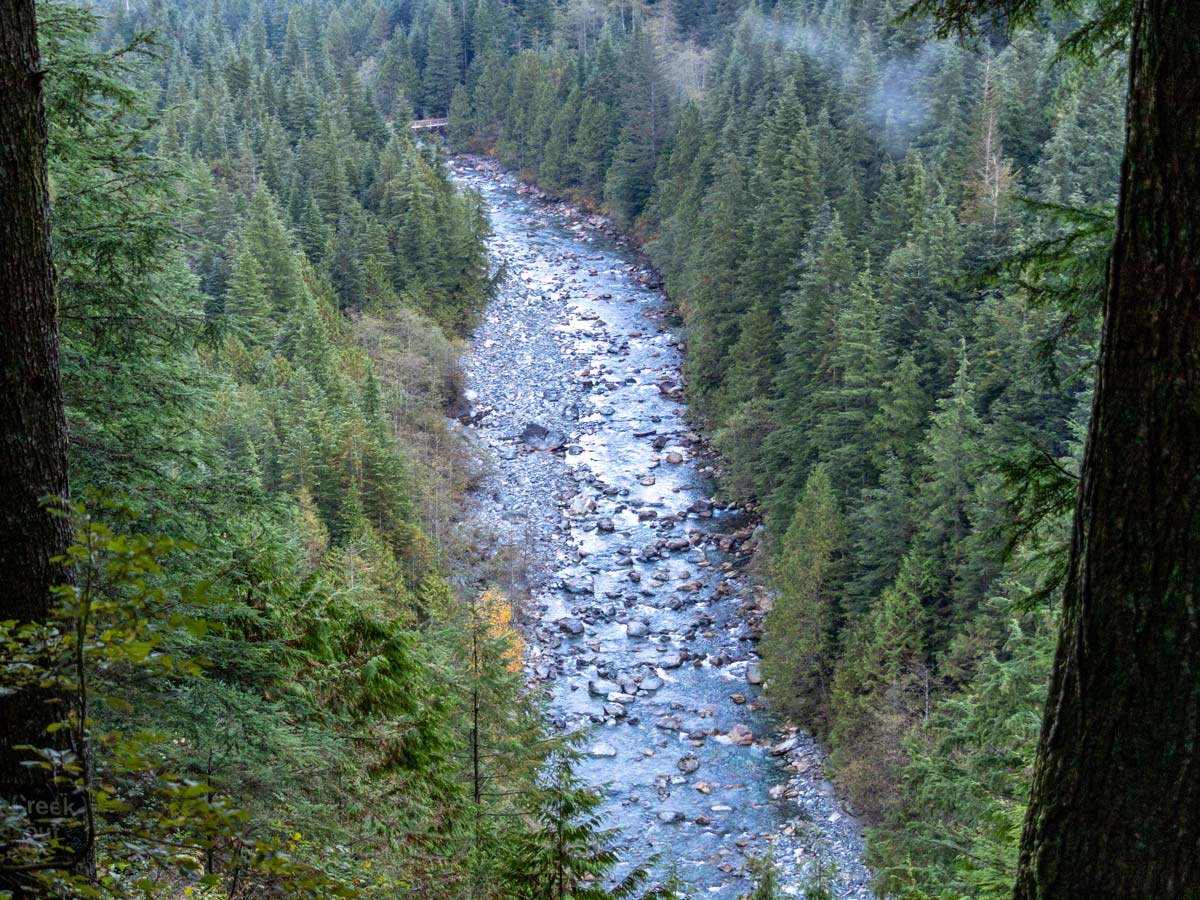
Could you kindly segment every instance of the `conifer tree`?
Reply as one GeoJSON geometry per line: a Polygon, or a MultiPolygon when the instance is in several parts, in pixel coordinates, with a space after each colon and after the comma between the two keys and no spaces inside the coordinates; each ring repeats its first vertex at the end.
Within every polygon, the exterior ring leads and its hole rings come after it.
{"type": "Polygon", "coordinates": [[[769,398],[778,364],[778,340],[767,304],[758,300],[738,320],[738,337],[729,354],[732,361],[724,377],[719,394],[713,404],[714,415],[718,421],[725,421],[729,413],[745,402],[769,398]]]}
{"type": "MultiPolygon", "coordinates": [[[[4,172],[0,221],[7,245],[0,273],[5,285],[0,306],[3,399],[0,414],[4,434],[0,496],[4,499],[0,551],[0,571],[7,582],[1,608],[4,619],[19,623],[48,623],[55,586],[72,583],[70,570],[61,564],[72,537],[69,523],[57,512],[69,495],[66,423],[55,318],[55,276],[51,252],[50,201],[47,168],[47,128],[35,10],[33,2],[9,2],[0,7],[0,84],[6,98],[0,116],[0,167],[4,172]]],[[[48,799],[74,795],[74,780],[60,769],[30,765],[32,753],[19,747],[50,747],[61,752],[83,779],[87,777],[87,748],[71,748],[47,730],[60,717],[53,691],[45,685],[29,684],[18,690],[7,686],[0,698],[0,779],[5,785],[5,806],[18,803],[12,789],[24,785],[48,799]]],[[[5,852],[0,871],[0,889],[26,895],[29,875],[5,852]]],[[[85,872],[93,865],[94,835],[91,822],[84,821],[82,846],[71,854],[71,865],[85,872]]]]}
{"type": "Polygon", "coordinates": [[[634,27],[622,59],[623,76],[621,82],[623,89],[620,107],[622,126],[606,178],[604,194],[606,204],[616,221],[629,226],[642,211],[651,192],[659,147],[669,128],[666,100],[661,82],[659,51],[651,35],[638,23],[634,27]]]}
{"type": "Polygon", "coordinates": [[[445,116],[448,112],[454,89],[461,79],[462,69],[462,45],[458,22],[447,5],[436,4],[434,10],[426,40],[426,56],[421,80],[423,86],[422,107],[425,114],[431,117],[445,116]]]}
{"type": "Polygon", "coordinates": [[[231,324],[231,331],[249,344],[269,346],[275,333],[273,305],[267,293],[266,279],[261,267],[251,251],[243,245],[238,251],[234,259],[233,270],[225,297],[224,312],[231,324]]]}
{"type": "Polygon", "coordinates": [[[454,87],[448,113],[449,124],[447,134],[450,141],[455,147],[467,148],[476,132],[476,124],[469,89],[463,84],[459,84],[454,87]]]}
{"type": "Polygon", "coordinates": [[[242,237],[245,252],[253,256],[263,275],[266,291],[276,314],[287,314],[297,300],[300,281],[300,271],[292,249],[292,239],[283,222],[277,202],[261,184],[254,196],[248,209],[242,237]]]}
{"type": "Polygon", "coordinates": [[[929,561],[918,548],[907,554],[894,584],[884,591],[865,618],[851,629],[834,677],[832,703],[834,759],[842,770],[855,803],[876,814],[896,801],[896,775],[906,763],[900,740],[918,719],[928,714],[931,683],[924,640],[924,608],[931,568],[929,561]]]}
{"type": "Polygon", "coordinates": [[[576,135],[573,155],[579,169],[579,184],[584,191],[594,197],[600,197],[604,187],[604,179],[610,164],[613,144],[611,119],[609,108],[602,102],[594,100],[589,94],[585,94],[581,107],[578,129],[576,135]]]}
{"type": "Polygon", "coordinates": [[[845,298],[834,298],[840,308],[837,312],[824,377],[813,391],[813,443],[819,456],[826,461],[841,496],[852,496],[872,483],[876,474],[870,458],[870,424],[879,410],[882,391],[884,356],[879,331],[879,313],[873,290],[873,276],[868,265],[858,276],[845,298]]]}
{"type": "Polygon", "coordinates": [[[737,339],[738,320],[743,310],[738,284],[739,269],[742,263],[744,242],[741,226],[744,214],[744,184],[741,166],[736,157],[729,153],[715,167],[714,186],[706,197],[704,207],[704,242],[700,249],[702,265],[707,277],[684,312],[692,349],[684,363],[691,396],[703,405],[720,383],[726,353],[737,339]]]}
{"type": "Polygon", "coordinates": [[[981,426],[975,408],[974,388],[968,372],[965,343],[960,351],[959,372],[950,395],[938,401],[922,449],[926,461],[918,478],[917,500],[921,525],[920,536],[936,566],[937,575],[932,586],[941,599],[939,608],[932,610],[935,645],[941,645],[942,637],[971,610],[954,608],[952,597],[965,565],[966,539],[971,529],[971,511],[975,498],[980,451],[981,426]]]}
{"type": "Polygon", "coordinates": [[[604,828],[599,809],[602,799],[599,793],[583,784],[573,772],[571,754],[561,749],[547,760],[539,789],[524,805],[534,820],[533,827],[517,836],[505,851],[501,870],[506,896],[527,900],[601,900],[608,897],[623,898],[639,896],[639,888],[646,879],[646,870],[636,867],[617,882],[608,877],[622,859],[624,847],[618,843],[616,831],[604,828]]]}
{"type": "Polygon", "coordinates": [[[836,601],[838,556],[844,551],[845,538],[836,496],[825,468],[819,464],[812,470],[771,566],[771,582],[776,592],[762,643],[763,662],[772,708],[799,721],[817,722],[828,694],[836,624],[840,616],[836,601]]]}

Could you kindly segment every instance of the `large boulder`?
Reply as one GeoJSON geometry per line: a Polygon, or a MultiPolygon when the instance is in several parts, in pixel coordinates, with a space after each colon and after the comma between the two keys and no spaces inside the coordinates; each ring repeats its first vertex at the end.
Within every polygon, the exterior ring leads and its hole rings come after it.
{"type": "Polygon", "coordinates": [[[615,682],[604,679],[593,679],[588,681],[588,688],[589,694],[607,697],[611,694],[620,692],[621,686],[615,682]]]}
{"type": "Polygon", "coordinates": [[[755,739],[750,727],[742,723],[738,723],[733,726],[728,733],[728,738],[730,743],[738,746],[749,746],[753,744],[755,739]]]}
{"type": "Polygon", "coordinates": [[[558,620],[557,624],[561,630],[569,634],[578,636],[584,634],[585,626],[581,619],[574,617],[565,617],[558,620]]]}
{"type": "Polygon", "coordinates": [[[519,440],[533,449],[547,451],[559,449],[565,444],[565,437],[561,434],[550,430],[536,423],[528,423],[518,436],[519,440]]]}
{"type": "Polygon", "coordinates": [[[562,572],[560,576],[560,582],[563,589],[572,594],[581,595],[593,594],[594,590],[594,578],[591,573],[581,569],[575,569],[562,572]]]}
{"type": "Polygon", "coordinates": [[[631,620],[626,627],[626,633],[629,638],[638,638],[645,637],[648,633],[648,626],[643,622],[639,620],[631,620]]]}

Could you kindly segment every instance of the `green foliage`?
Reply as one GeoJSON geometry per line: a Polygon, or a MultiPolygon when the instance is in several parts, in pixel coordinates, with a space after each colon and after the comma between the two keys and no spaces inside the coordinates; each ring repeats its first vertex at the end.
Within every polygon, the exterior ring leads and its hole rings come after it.
{"type": "MultiPolygon", "coordinates": [[[[1035,23],[1044,5],[1040,0],[918,0],[909,7],[906,16],[933,16],[939,34],[944,37],[952,33],[969,36],[979,33],[979,20],[986,17],[991,23],[1013,30],[1035,23]]],[[[1063,17],[1076,20],[1083,13],[1088,13],[1064,43],[1064,50],[1091,59],[1097,54],[1109,54],[1125,47],[1134,12],[1134,0],[1104,0],[1091,9],[1077,0],[1055,0],[1048,6],[1063,17]]]]}
{"type": "MultiPolygon", "coordinates": [[[[64,589],[54,622],[4,625],[4,691],[36,678],[64,698],[64,719],[39,759],[84,793],[98,871],[69,874],[57,863],[43,870],[46,896],[224,897],[449,896],[486,870],[533,822],[512,812],[538,791],[537,772],[546,752],[540,712],[503,649],[512,636],[464,609],[446,581],[449,559],[441,535],[464,481],[443,414],[458,385],[457,340],[490,295],[482,202],[454,186],[439,149],[415,145],[403,125],[419,95],[410,35],[380,14],[351,9],[232,12],[170,4],[119,11],[105,25],[86,9],[54,4],[40,10],[46,61],[54,222],[75,494],[119,490],[126,505],[100,504],[78,525],[77,588],[64,589]],[[482,842],[467,760],[474,732],[487,743],[486,793],[497,797],[494,838],[482,842]],[[491,663],[477,671],[461,636],[482,630],[491,663]],[[358,56],[370,44],[399,83],[385,87],[358,56]],[[170,44],[157,56],[137,33],[152,24],[170,44]],[[487,722],[466,713],[484,691],[487,722]],[[399,118],[394,134],[380,112],[399,118]]],[[[46,861],[56,850],[51,836],[5,808],[4,866],[46,861]]],[[[445,22],[420,37],[419,59],[431,73],[442,65],[427,41],[445,22]]]]}
{"type": "Polygon", "coordinates": [[[929,558],[912,551],[904,561],[894,584],[883,592],[866,616],[854,624],[845,639],[846,647],[835,672],[831,703],[833,758],[849,788],[853,802],[861,808],[878,814],[892,800],[892,785],[906,762],[901,743],[904,734],[927,712],[932,686],[925,642],[924,610],[928,599],[931,567],[929,558]]]}
{"type": "Polygon", "coordinates": [[[638,866],[617,881],[610,877],[622,859],[623,847],[617,843],[615,831],[604,829],[598,810],[603,798],[596,791],[582,784],[572,771],[572,754],[563,749],[548,759],[540,788],[532,803],[527,804],[527,814],[536,819],[534,828],[518,837],[505,853],[501,871],[505,896],[527,900],[594,900],[644,896],[638,889],[646,879],[646,871],[638,866]]]}
{"type": "MultiPolygon", "coordinates": [[[[136,679],[115,686],[133,705],[128,734],[152,718],[169,735],[170,769],[208,787],[257,841],[277,840],[315,873],[364,892],[500,889],[493,875],[552,863],[563,842],[538,817],[569,802],[586,833],[588,802],[566,781],[536,785],[545,750],[495,624],[477,603],[458,604],[446,582],[445,519],[465,481],[441,413],[456,387],[456,336],[468,329],[490,292],[481,200],[453,187],[439,148],[414,144],[404,122],[447,112],[455,145],[492,152],[548,189],[600,206],[640,236],[685,318],[687,394],[726,458],[725,496],[759,501],[767,517],[775,600],[763,645],[772,703],[830,731],[838,775],[880,827],[872,842],[886,886],[897,896],[989,896],[1005,883],[1027,778],[1025,764],[1052,623],[1040,620],[1060,578],[1095,349],[1098,302],[1123,139],[1121,74],[1110,53],[1123,44],[1132,4],[961,0],[732,4],[437,4],[198,8],[174,1],[115,10],[98,42],[91,12],[53,3],[42,10],[64,357],[76,485],[117,489],[169,539],[190,542],[189,578],[161,573],[164,591],[211,581],[205,634],[163,633],[163,653],[210,663],[181,679],[136,679]],[[930,13],[944,34],[987,35],[987,46],[926,40],[930,13]],[[152,26],[165,43],[161,57],[135,34],[152,26]],[[991,602],[997,594],[1018,599],[1020,613],[991,602]],[[1049,11],[1048,33],[1025,28],[1049,11]]],[[[214,843],[214,860],[234,860],[233,844],[214,843]]]]}
{"type": "Polygon", "coordinates": [[[761,646],[771,706],[799,721],[814,721],[820,714],[829,690],[830,663],[838,611],[835,604],[836,565],[845,541],[837,500],[825,468],[817,465],[810,474],[787,531],[772,561],[771,580],[776,595],[766,623],[766,633],[761,646]]]}
{"type": "Polygon", "coordinates": [[[1049,672],[1052,666],[1056,629],[1053,615],[1044,609],[1033,615],[1008,620],[1008,635],[1001,646],[987,658],[973,682],[962,692],[938,703],[929,719],[907,738],[911,764],[904,776],[905,804],[890,823],[890,831],[873,845],[874,861],[881,873],[881,887],[897,891],[906,883],[919,882],[931,896],[1000,898],[1010,895],[1021,825],[1028,793],[1027,773],[1033,764],[1049,672]]]}
{"type": "MultiPolygon", "coordinates": [[[[560,11],[557,41],[489,60],[490,74],[473,88],[474,111],[493,110],[467,138],[556,191],[598,203],[640,238],[685,319],[685,394],[724,457],[722,495],[756,503],[765,512],[774,600],[762,646],[772,705],[832,734],[835,769],[858,807],[882,824],[872,846],[894,845],[887,883],[897,896],[935,896],[942,890],[934,842],[906,843],[901,834],[932,816],[903,784],[917,752],[908,735],[942,736],[951,725],[934,710],[970,693],[984,669],[1017,664],[1003,652],[1008,619],[992,601],[997,595],[1020,596],[1028,610],[1053,601],[1065,561],[1064,519],[1074,501],[1080,428],[1088,416],[1099,295],[1122,148],[1122,77],[1116,54],[1127,34],[1131,2],[925,0],[820,3],[649,5],[599,16],[591,31],[574,3],[560,11]],[[698,50],[706,56],[702,79],[690,79],[685,60],[698,50]],[[928,14],[939,34],[980,38],[963,42],[930,39],[928,14]]],[[[1015,805],[1000,813],[963,801],[963,828],[998,835],[1020,818],[1015,805]]],[[[1004,883],[1008,846],[999,841],[977,851],[980,893],[1004,883]]],[[[1025,693],[1019,706],[1036,719],[1039,698],[1025,693]]]]}
{"type": "Polygon", "coordinates": [[[195,778],[171,766],[174,738],[148,727],[122,728],[137,717],[128,686],[147,681],[176,687],[201,678],[209,660],[170,652],[174,634],[202,641],[209,624],[192,613],[211,602],[210,586],[202,583],[178,591],[164,586],[162,559],[190,549],[169,539],[114,531],[77,504],[70,508],[76,537],[63,562],[75,571],[75,583],[58,588],[49,619],[33,623],[0,622],[0,644],[4,649],[3,690],[19,692],[33,685],[57,698],[63,717],[47,728],[47,746],[26,747],[32,765],[48,770],[61,796],[72,798],[69,811],[48,828],[44,818],[30,817],[23,806],[6,807],[0,821],[0,875],[19,878],[36,896],[82,898],[167,896],[186,886],[252,885],[254,890],[300,897],[359,896],[338,878],[305,860],[308,853],[330,853],[332,848],[300,847],[301,836],[280,827],[265,828],[217,793],[211,782],[195,778]],[[95,854],[100,879],[65,866],[74,853],[95,854]]]}
{"type": "Polygon", "coordinates": [[[751,860],[748,867],[753,883],[753,888],[749,896],[751,900],[775,900],[779,897],[778,882],[778,874],[773,861],[770,857],[759,857],[751,860]]]}

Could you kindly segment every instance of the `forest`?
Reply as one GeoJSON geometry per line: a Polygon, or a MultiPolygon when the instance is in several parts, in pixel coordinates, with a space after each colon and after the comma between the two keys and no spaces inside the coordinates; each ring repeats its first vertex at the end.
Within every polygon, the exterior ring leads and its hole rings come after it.
{"type": "MultiPolygon", "coordinates": [[[[463,358],[507,275],[489,254],[489,200],[453,174],[452,159],[490,157],[550,198],[605,216],[655,273],[677,314],[687,423],[717,454],[716,503],[761,528],[747,576],[770,595],[758,645],[769,715],[815,735],[841,809],[861,824],[874,896],[926,900],[1200,896],[1200,480],[1192,448],[1200,430],[1200,168],[1200,13],[1165,0],[270,0],[39,1],[0,2],[0,83],[15,102],[3,118],[4,464],[0,565],[11,594],[0,612],[0,897],[288,897],[555,898],[699,896],[678,869],[638,857],[602,813],[605,791],[576,772],[586,735],[559,729],[523,663],[529,624],[506,558],[480,550],[467,508],[489,462],[449,416],[469,386],[463,358]],[[410,120],[442,118],[446,135],[414,135],[410,120]],[[38,818],[30,797],[64,805],[38,818]]],[[[841,896],[820,879],[786,885],[765,858],[751,862],[752,898],[841,896]]]]}
{"type": "MultiPolygon", "coordinates": [[[[623,22],[589,15],[584,3],[561,11],[556,39],[543,48],[527,8],[506,44],[521,47],[504,62],[489,43],[479,49],[467,23],[466,75],[448,102],[451,141],[490,153],[556,192],[598,205],[640,236],[687,325],[686,392],[727,462],[721,491],[760,510],[772,538],[761,568],[776,592],[762,645],[771,708],[818,730],[828,740],[833,776],[873,827],[868,853],[880,896],[1009,897],[1056,640],[1075,489],[1091,405],[1104,278],[1123,146],[1124,61],[1098,38],[1080,41],[1081,21],[1068,15],[1008,31],[994,26],[967,42],[930,39],[930,22],[884,1],[778,4],[772,12],[684,3],[623,22]]],[[[425,97],[424,113],[441,110],[446,91],[425,97]]]]}

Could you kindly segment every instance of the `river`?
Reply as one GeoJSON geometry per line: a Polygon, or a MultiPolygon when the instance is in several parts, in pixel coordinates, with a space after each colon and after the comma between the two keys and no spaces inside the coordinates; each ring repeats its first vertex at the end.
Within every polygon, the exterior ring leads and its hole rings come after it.
{"type": "Polygon", "coordinates": [[[508,275],[482,319],[463,362],[470,392],[463,417],[467,436],[489,459],[487,471],[468,499],[468,521],[493,552],[509,552],[531,586],[526,655],[529,678],[549,693],[552,722],[560,729],[592,727],[577,774],[604,792],[606,824],[620,830],[630,860],[658,855],[660,870],[673,864],[694,895],[733,899],[748,890],[747,859],[770,854],[778,867],[783,893],[800,896],[805,879],[827,878],[837,897],[869,898],[860,826],[842,807],[824,776],[821,750],[805,732],[778,731],[762,704],[753,640],[766,600],[743,568],[757,535],[733,512],[713,502],[712,459],[686,422],[680,388],[680,346],[672,327],[673,309],[653,277],[602,220],[538,197],[491,161],[464,157],[453,160],[455,178],[482,193],[491,219],[490,254],[508,275]]]}

